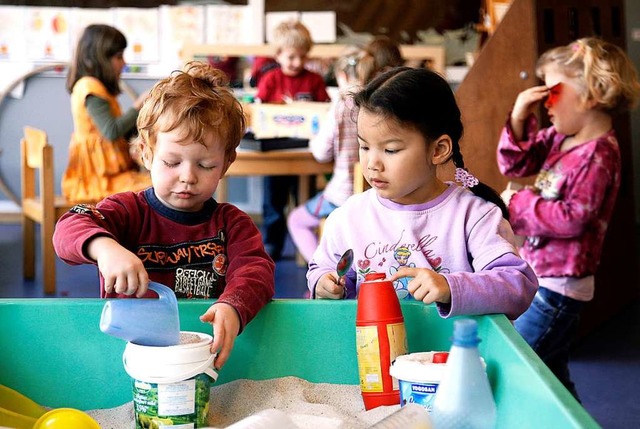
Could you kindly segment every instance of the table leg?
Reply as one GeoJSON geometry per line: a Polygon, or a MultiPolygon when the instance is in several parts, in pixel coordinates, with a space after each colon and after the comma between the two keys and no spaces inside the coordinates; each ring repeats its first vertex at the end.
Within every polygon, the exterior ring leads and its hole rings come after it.
{"type": "Polygon", "coordinates": [[[309,193],[310,185],[310,176],[306,175],[299,176],[298,195],[298,204],[304,204],[310,197],[309,193]]]}
{"type": "MultiPolygon", "coordinates": [[[[298,205],[303,204],[310,198],[309,191],[310,185],[310,181],[311,177],[307,175],[300,175],[298,182],[298,205]]],[[[307,262],[297,250],[296,252],[296,264],[301,267],[307,266],[307,262]]]]}

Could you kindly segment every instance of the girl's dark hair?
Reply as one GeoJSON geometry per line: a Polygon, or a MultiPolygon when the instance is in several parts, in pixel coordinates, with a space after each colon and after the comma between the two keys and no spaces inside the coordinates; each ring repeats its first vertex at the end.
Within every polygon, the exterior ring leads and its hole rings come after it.
{"type": "MultiPolygon", "coordinates": [[[[451,158],[456,168],[465,169],[464,162],[459,143],[463,133],[461,114],[453,92],[447,81],[437,73],[424,68],[397,67],[377,76],[353,97],[358,108],[412,127],[423,135],[428,144],[444,134],[451,138],[453,145],[451,158]]],[[[501,210],[504,218],[508,220],[508,211],[499,194],[489,186],[481,182],[469,189],[478,196],[497,205],[501,210]]]]}
{"type": "Polygon", "coordinates": [[[75,50],[74,59],[70,66],[66,85],[67,91],[71,93],[76,82],[82,77],[89,76],[99,79],[105,86],[110,94],[115,95],[120,94],[119,77],[115,72],[111,63],[111,58],[118,53],[124,51],[127,45],[127,41],[123,33],[111,26],[100,24],[88,25],[79,40],[75,50]]]}

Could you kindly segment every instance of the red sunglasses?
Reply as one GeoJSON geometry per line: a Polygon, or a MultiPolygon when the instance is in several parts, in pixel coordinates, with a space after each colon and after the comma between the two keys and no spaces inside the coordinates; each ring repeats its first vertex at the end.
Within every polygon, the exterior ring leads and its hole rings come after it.
{"type": "Polygon", "coordinates": [[[548,109],[554,106],[557,102],[561,94],[562,84],[562,82],[560,82],[549,88],[549,94],[544,104],[544,106],[548,109]]]}

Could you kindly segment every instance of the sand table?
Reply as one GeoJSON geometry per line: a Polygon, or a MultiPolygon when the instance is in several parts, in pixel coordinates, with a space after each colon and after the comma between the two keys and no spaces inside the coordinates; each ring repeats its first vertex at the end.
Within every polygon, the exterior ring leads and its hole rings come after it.
{"type": "MultiPolygon", "coordinates": [[[[322,383],[312,383],[296,377],[285,377],[262,381],[238,380],[211,388],[210,407],[208,422],[211,427],[223,428],[265,409],[278,409],[285,412],[299,428],[330,429],[352,429],[367,428],[400,408],[400,406],[383,406],[365,412],[359,385],[346,385],[322,383]]],[[[102,429],[123,429],[134,428],[133,401],[116,408],[86,411],[100,424],[102,429]]]]}

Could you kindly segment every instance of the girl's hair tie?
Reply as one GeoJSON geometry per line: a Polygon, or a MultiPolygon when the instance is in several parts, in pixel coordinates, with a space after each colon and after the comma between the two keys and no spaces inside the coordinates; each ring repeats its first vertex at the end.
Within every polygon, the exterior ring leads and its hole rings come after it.
{"type": "Polygon", "coordinates": [[[585,48],[585,46],[580,42],[575,42],[571,44],[571,48],[572,52],[577,53],[584,54],[585,48]]]}
{"type": "Polygon", "coordinates": [[[478,185],[479,180],[465,169],[459,167],[455,169],[455,181],[461,184],[463,187],[468,188],[478,185]]]}

